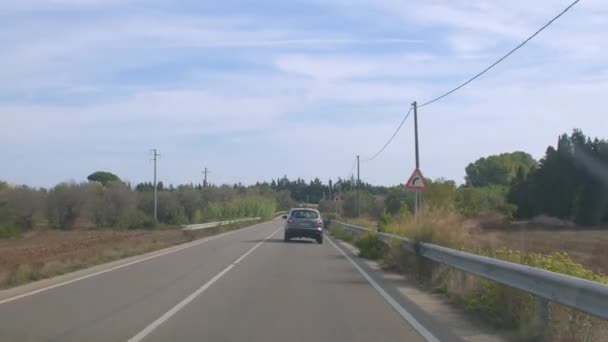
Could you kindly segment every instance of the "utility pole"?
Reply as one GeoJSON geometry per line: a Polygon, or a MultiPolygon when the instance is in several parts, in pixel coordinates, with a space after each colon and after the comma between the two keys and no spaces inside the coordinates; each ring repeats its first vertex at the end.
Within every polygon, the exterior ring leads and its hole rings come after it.
{"type": "Polygon", "coordinates": [[[360,157],[361,156],[357,155],[357,218],[360,214],[360,157]]]}
{"type": "Polygon", "coordinates": [[[332,181],[330,178],[329,181],[328,185],[329,191],[329,200],[331,201],[333,200],[332,195],[332,181]]]}
{"type": "Polygon", "coordinates": [[[204,188],[208,187],[207,186],[207,177],[208,173],[210,173],[212,172],[208,170],[206,166],[202,172],[204,174],[203,187],[204,188]]]}
{"type": "MultiPolygon", "coordinates": [[[[415,145],[415,154],[416,170],[419,170],[420,166],[419,159],[419,145],[418,130],[417,107],[417,103],[415,100],[412,104],[414,113],[415,145]]],[[[422,204],[420,190],[415,190],[415,216],[417,215],[418,211],[422,204]]]]}
{"type": "Polygon", "coordinates": [[[153,179],[154,187],[154,220],[157,221],[157,160],[159,156],[160,158],[160,154],[157,153],[157,149],[152,149],[151,152],[153,153],[154,169],[154,181],[153,179]]]}

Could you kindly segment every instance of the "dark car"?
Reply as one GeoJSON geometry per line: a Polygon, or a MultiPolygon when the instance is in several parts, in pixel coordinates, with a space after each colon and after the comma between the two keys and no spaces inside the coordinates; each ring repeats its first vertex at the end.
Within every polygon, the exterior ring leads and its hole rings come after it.
{"type": "Polygon", "coordinates": [[[323,244],[323,221],[318,210],[303,208],[294,208],[286,215],[284,217],[287,221],[284,230],[284,240],[288,241],[293,238],[308,238],[316,240],[319,244],[323,244]]]}

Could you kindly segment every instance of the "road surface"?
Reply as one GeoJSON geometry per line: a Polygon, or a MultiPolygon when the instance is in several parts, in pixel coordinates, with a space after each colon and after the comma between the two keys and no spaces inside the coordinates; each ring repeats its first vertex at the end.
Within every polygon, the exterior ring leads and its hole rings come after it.
{"type": "Polygon", "coordinates": [[[0,341],[281,341],[422,341],[432,339],[406,319],[408,313],[399,312],[389,299],[370,283],[351,261],[326,238],[324,244],[298,242],[286,243],[282,241],[282,220],[275,220],[192,244],[152,257],[143,257],[129,264],[55,285],[51,288],[42,288],[35,293],[17,291],[12,297],[0,298],[0,341]]]}

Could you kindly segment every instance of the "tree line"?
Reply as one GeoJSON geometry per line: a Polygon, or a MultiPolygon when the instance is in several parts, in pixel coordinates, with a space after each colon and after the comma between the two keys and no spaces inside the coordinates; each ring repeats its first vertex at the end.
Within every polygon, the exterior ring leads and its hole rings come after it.
{"type": "Polygon", "coordinates": [[[16,235],[26,230],[46,227],[66,230],[80,228],[109,228],[126,229],[153,228],[164,225],[177,225],[243,217],[270,217],[279,209],[286,210],[294,204],[288,193],[273,190],[268,186],[212,186],[204,188],[190,184],[158,189],[158,220],[154,220],[154,194],[140,185],[133,187],[121,181],[117,176],[110,177],[106,174],[95,173],[89,176],[89,182],[59,184],[49,189],[20,186],[10,186],[4,182],[0,182],[0,237],[16,235]]]}
{"type": "MultiPolygon", "coordinates": [[[[429,188],[423,193],[425,206],[454,210],[468,216],[476,216],[488,213],[497,213],[508,219],[529,219],[539,215],[545,215],[575,222],[580,225],[590,226],[608,223],[608,142],[603,139],[586,137],[581,130],[574,130],[570,135],[564,134],[559,136],[556,147],[549,146],[541,159],[537,161],[528,153],[520,151],[505,153],[483,157],[467,165],[464,185],[457,186],[454,181],[442,179],[429,180],[429,188]]],[[[395,215],[412,212],[414,205],[414,194],[402,185],[390,187],[376,187],[366,183],[361,193],[360,214],[377,218],[382,214],[395,215]]],[[[339,212],[346,216],[357,217],[355,188],[357,183],[348,179],[344,184],[343,202],[338,203],[321,201],[321,207],[327,211],[339,212]]],[[[292,188],[300,186],[304,188],[306,184],[301,181],[291,182],[285,180],[281,182],[292,188]]],[[[321,187],[315,184],[315,189],[321,187]]]]}
{"type": "MultiPolygon", "coordinates": [[[[0,182],[0,237],[40,226],[67,229],[78,227],[110,227],[130,229],[155,226],[159,224],[175,225],[242,216],[264,216],[274,210],[286,210],[299,203],[318,203],[323,210],[353,217],[359,214],[378,218],[384,215],[395,215],[412,213],[415,196],[402,185],[387,187],[361,182],[359,213],[357,209],[357,182],[354,178],[324,182],[317,178],[307,182],[300,178],[291,180],[285,176],[249,186],[240,184],[204,187],[192,184],[166,186],[161,182],[157,183],[158,197],[158,222],[153,219],[153,184],[149,182],[140,183],[132,187],[112,173],[99,171],[88,176],[88,182],[76,183],[62,183],[50,189],[34,188],[26,186],[11,186],[5,182],[0,182]]],[[[608,142],[602,139],[586,137],[579,129],[559,136],[556,147],[550,146],[538,162],[528,154],[520,151],[483,157],[469,164],[465,169],[465,183],[458,187],[454,181],[439,179],[429,181],[429,189],[423,193],[426,207],[447,208],[472,216],[490,212],[499,213],[507,218],[527,219],[539,215],[546,215],[572,221],[582,225],[596,225],[608,223],[608,142]]]]}
{"type": "Polygon", "coordinates": [[[592,139],[586,136],[579,130],[574,130],[570,135],[564,134],[559,137],[557,147],[549,146],[539,164],[527,173],[519,171],[513,182],[509,194],[509,200],[517,206],[517,217],[527,218],[542,214],[576,222],[583,225],[596,225],[608,222],[608,141],[598,138],[592,139]]]}

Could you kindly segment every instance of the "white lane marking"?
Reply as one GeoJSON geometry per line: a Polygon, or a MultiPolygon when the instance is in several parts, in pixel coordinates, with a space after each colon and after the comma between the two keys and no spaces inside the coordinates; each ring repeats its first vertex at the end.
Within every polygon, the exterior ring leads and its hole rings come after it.
{"type": "Polygon", "coordinates": [[[201,240],[197,240],[187,244],[175,247],[169,247],[169,249],[154,255],[116,266],[111,268],[86,275],[70,280],[45,287],[9,298],[0,301],[0,305],[6,303],[56,288],[99,275],[126,267],[145,261],[192,247],[199,245],[203,243],[240,232],[246,231],[258,227],[259,223],[250,227],[235,230],[209,237],[201,240]]]}
{"type": "Polygon", "coordinates": [[[349,261],[374,288],[401,316],[404,319],[428,342],[440,342],[437,338],[423,326],[407,311],[393,298],[375,281],[371,277],[368,273],[367,273],[349,256],[338,246],[334,243],[332,238],[328,238],[329,242],[349,261]]]}
{"type": "Polygon", "coordinates": [[[146,327],[140,332],[128,340],[128,342],[137,342],[141,341],[153,331],[173,316],[206,290],[227,273],[246,257],[283,228],[279,228],[246,252],[216,275],[194,292],[146,327]]]}

